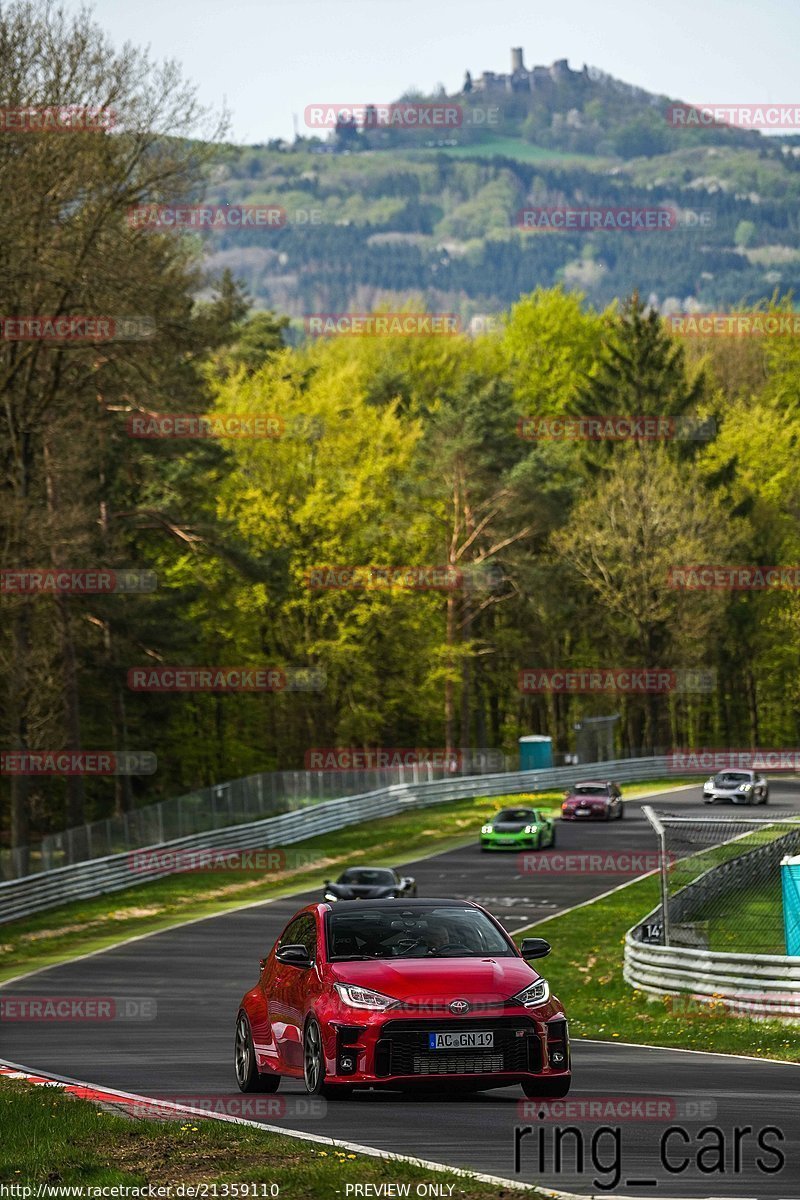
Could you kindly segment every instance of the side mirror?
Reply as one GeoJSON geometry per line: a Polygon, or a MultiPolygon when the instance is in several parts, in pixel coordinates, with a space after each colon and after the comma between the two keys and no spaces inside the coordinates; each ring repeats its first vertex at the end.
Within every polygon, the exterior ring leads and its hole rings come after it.
{"type": "Polygon", "coordinates": [[[266,966],[267,962],[267,958],[263,957],[259,960],[260,971],[263,972],[266,966]]]}
{"type": "Polygon", "coordinates": [[[551,945],[547,940],[540,938],[524,938],[520,947],[520,952],[523,958],[527,960],[535,959],[543,957],[549,954],[551,950],[551,945]]]}
{"type": "Polygon", "coordinates": [[[571,793],[570,789],[565,789],[564,793],[563,793],[565,798],[570,797],[571,793]]]}
{"type": "Polygon", "coordinates": [[[308,952],[305,946],[298,944],[289,944],[281,947],[276,954],[277,961],[300,968],[307,968],[312,965],[308,952]]]}

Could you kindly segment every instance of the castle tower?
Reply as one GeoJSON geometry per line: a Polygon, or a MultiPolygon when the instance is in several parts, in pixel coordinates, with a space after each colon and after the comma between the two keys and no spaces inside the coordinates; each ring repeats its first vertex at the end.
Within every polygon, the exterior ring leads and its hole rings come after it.
{"type": "Polygon", "coordinates": [[[512,74],[516,72],[524,72],[525,70],[523,62],[523,48],[511,48],[511,68],[512,74]]]}

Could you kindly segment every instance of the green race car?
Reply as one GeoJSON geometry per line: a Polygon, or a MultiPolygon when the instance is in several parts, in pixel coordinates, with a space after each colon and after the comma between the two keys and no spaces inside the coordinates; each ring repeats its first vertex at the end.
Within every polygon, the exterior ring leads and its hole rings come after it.
{"type": "Polygon", "coordinates": [[[555,831],[554,820],[531,808],[510,808],[502,810],[493,817],[490,822],[482,826],[480,838],[481,850],[504,849],[538,849],[555,846],[555,831]]]}

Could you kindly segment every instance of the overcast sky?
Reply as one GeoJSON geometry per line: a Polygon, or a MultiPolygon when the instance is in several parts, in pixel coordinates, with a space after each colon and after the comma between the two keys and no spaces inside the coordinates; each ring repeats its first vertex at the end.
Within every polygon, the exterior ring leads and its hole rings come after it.
{"type": "MultiPolygon", "coordinates": [[[[566,57],[574,69],[586,62],[628,82],[693,103],[800,102],[797,61],[800,38],[800,3],[796,0],[567,0],[546,4],[530,0],[298,0],[138,0],[95,0],[95,17],[118,45],[127,40],[150,47],[155,58],[177,58],[207,106],[230,108],[232,140],[248,144],[293,135],[293,113],[304,134],[303,112],[308,103],[386,103],[413,86],[428,92],[440,81],[450,93],[460,88],[465,70],[507,72],[512,45],[524,47],[526,67],[566,57]]],[[[78,0],[67,0],[66,7],[79,8],[78,0]]]]}

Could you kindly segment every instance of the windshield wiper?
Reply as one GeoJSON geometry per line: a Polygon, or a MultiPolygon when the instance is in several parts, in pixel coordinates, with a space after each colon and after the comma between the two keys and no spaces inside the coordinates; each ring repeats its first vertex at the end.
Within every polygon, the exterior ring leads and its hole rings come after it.
{"type": "Polygon", "coordinates": [[[427,957],[444,957],[448,956],[459,957],[486,957],[481,952],[465,951],[461,949],[444,947],[436,951],[428,951],[427,957]]]}

